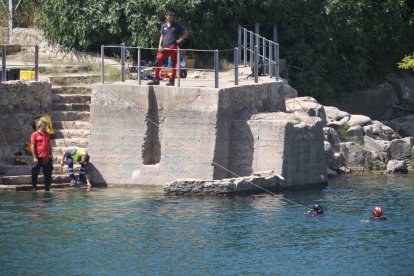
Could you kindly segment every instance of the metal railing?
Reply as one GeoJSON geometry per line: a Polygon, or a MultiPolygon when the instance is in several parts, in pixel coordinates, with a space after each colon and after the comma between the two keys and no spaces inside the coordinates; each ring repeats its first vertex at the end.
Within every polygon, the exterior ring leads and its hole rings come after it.
{"type": "MultiPolygon", "coordinates": [[[[257,70],[259,66],[263,68],[264,74],[268,74],[271,78],[275,77],[277,81],[280,78],[279,73],[280,58],[279,57],[279,44],[262,36],[239,25],[238,28],[238,44],[237,48],[240,49],[237,60],[245,66],[254,66],[255,70],[257,70]],[[263,60],[261,65],[259,59],[263,60]],[[241,58],[243,53],[243,59],[241,58]]],[[[255,73],[255,78],[257,77],[255,73]]]]}
{"type": "Polygon", "coordinates": [[[0,81],[3,82],[7,81],[7,72],[8,68],[25,67],[25,68],[29,67],[33,67],[34,69],[35,81],[38,81],[39,77],[39,49],[38,45],[33,46],[31,45],[20,46],[18,47],[34,48],[34,64],[15,65],[11,65],[7,66],[7,47],[12,47],[13,45],[6,44],[4,45],[0,45],[1,49],[2,57],[1,72],[1,76],[0,81]]]}
{"type": "MultiPolygon", "coordinates": [[[[126,69],[126,49],[135,49],[138,51],[137,60],[137,65],[132,67],[137,69],[137,74],[138,84],[141,84],[141,72],[142,50],[157,51],[159,48],[154,48],[127,46],[123,43],[120,45],[101,45],[101,83],[105,83],[105,65],[104,54],[105,48],[120,48],[121,54],[121,81],[125,83],[126,69]]],[[[185,67],[178,66],[177,71],[177,81],[175,82],[175,86],[180,87],[181,77],[181,70],[185,70],[210,71],[214,71],[214,84],[215,88],[219,88],[219,51],[217,50],[186,49],[179,48],[175,49],[168,49],[168,51],[177,51],[177,61],[179,65],[180,61],[180,52],[183,51],[200,52],[213,53],[214,63],[214,69],[197,69],[185,67]]],[[[153,69],[157,68],[161,69],[166,67],[160,66],[152,66],[153,69]]]]}
{"type": "MultiPolygon", "coordinates": [[[[239,67],[242,63],[244,67],[251,66],[255,84],[258,83],[259,67],[263,69],[264,75],[268,74],[270,78],[274,77],[277,82],[280,78],[279,73],[279,44],[263,37],[258,34],[238,26],[238,47],[234,47],[234,55],[233,59],[234,65],[234,81],[235,85],[239,85],[239,67]],[[242,60],[242,53],[243,55],[243,63],[242,60]]],[[[127,46],[123,43],[119,45],[101,45],[101,82],[105,83],[105,62],[104,58],[105,48],[119,48],[121,52],[121,81],[125,83],[126,69],[126,50],[130,49],[134,49],[138,51],[137,58],[137,66],[131,66],[137,69],[138,84],[141,84],[141,70],[142,50],[158,51],[158,48],[151,48],[127,46]]],[[[177,62],[180,63],[180,51],[204,52],[213,53],[214,65],[214,69],[205,69],[189,68],[178,66],[177,71],[177,81],[174,86],[180,87],[181,75],[181,70],[210,71],[214,71],[214,87],[219,89],[219,50],[183,49],[177,49],[168,49],[171,51],[177,51],[177,62]]],[[[154,66],[153,68],[166,68],[154,66]]]]}

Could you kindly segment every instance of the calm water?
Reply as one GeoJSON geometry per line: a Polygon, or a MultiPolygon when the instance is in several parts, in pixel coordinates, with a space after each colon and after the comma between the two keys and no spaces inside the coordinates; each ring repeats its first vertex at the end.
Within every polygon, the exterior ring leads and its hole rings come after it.
{"type": "Polygon", "coordinates": [[[326,217],[310,218],[304,215],[307,209],[265,194],[253,196],[233,197],[187,197],[165,196],[160,191],[146,191],[134,189],[117,189],[73,190],[45,192],[0,192],[0,275],[235,275],[411,275],[414,262],[414,182],[413,176],[345,176],[334,180],[327,188],[308,191],[292,191],[281,195],[302,205],[324,204],[326,217]],[[366,220],[377,203],[381,205],[388,220],[379,222],[366,220]]]}

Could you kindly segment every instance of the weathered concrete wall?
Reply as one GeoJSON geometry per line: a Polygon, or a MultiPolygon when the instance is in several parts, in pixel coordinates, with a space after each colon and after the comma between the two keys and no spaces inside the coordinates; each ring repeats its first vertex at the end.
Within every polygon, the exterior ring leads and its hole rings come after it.
{"type": "Polygon", "coordinates": [[[13,157],[14,151],[22,150],[25,143],[30,142],[30,136],[33,130],[32,124],[35,117],[41,116],[46,114],[50,114],[52,103],[52,95],[51,84],[48,82],[43,82],[27,81],[23,82],[17,81],[0,82],[0,127],[2,134],[0,132],[0,162],[9,162],[13,157]]]}
{"type": "Polygon", "coordinates": [[[324,184],[327,180],[327,167],[324,152],[322,125],[322,119],[315,117],[301,116],[279,112],[275,113],[261,113],[254,115],[247,122],[237,121],[233,121],[233,132],[234,138],[240,137],[241,143],[236,143],[232,149],[231,158],[231,168],[241,176],[245,176],[249,175],[253,172],[271,170],[285,178],[283,185],[286,187],[324,184]]]}
{"type": "Polygon", "coordinates": [[[161,184],[183,177],[212,178],[214,168],[212,164],[214,152],[216,131],[215,127],[218,101],[218,91],[210,89],[157,87],[121,84],[97,85],[92,89],[91,124],[89,150],[93,163],[103,176],[106,182],[112,184],[161,184]]]}
{"type": "Polygon", "coordinates": [[[301,117],[299,123],[293,120],[293,114],[285,114],[285,97],[291,97],[293,92],[286,83],[270,83],[221,89],[203,88],[148,86],[139,86],[134,84],[118,83],[116,84],[98,84],[93,87],[91,111],[91,127],[89,149],[92,160],[96,168],[94,180],[99,173],[100,180],[110,185],[138,184],[147,185],[161,185],[179,179],[219,179],[250,175],[256,171],[271,170],[285,177],[286,186],[296,186],[326,183],[326,163],[324,154],[322,124],[320,118],[301,117]]]}
{"type": "Polygon", "coordinates": [[[393,112],[392,107],[399,102],[398,96],[396,91],[390,84],[385,84],[379,88],[356,92],[348,95],[342,103],[334,104],[334,106],[353,114],[361,114],[367,116],[371,118],[378,119],[388,118],[393,112]]]}

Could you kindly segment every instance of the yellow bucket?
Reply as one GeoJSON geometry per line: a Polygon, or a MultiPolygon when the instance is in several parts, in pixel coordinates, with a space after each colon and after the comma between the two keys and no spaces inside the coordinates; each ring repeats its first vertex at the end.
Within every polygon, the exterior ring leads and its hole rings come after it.
{"type": "Polygon", "coordinates": [[[34,80],[35,78],[35,72],[33,71],[26,71],[22,70],[24,71],[20,71],[20,80],[34,80]]]}

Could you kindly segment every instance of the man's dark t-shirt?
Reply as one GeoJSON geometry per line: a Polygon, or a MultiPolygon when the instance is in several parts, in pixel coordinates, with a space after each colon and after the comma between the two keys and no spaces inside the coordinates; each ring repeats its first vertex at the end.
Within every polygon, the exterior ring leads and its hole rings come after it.
{"type": "Polygon", "coordinates": [[[168,23],[164,23],[161,28],[161,33],[164,37],[162,46],[176,46],[178,45],[176,41],[182,33],[183,33],[184,29],[180,24],[173,22],[169,28],[167,24],[168,23]]]}

